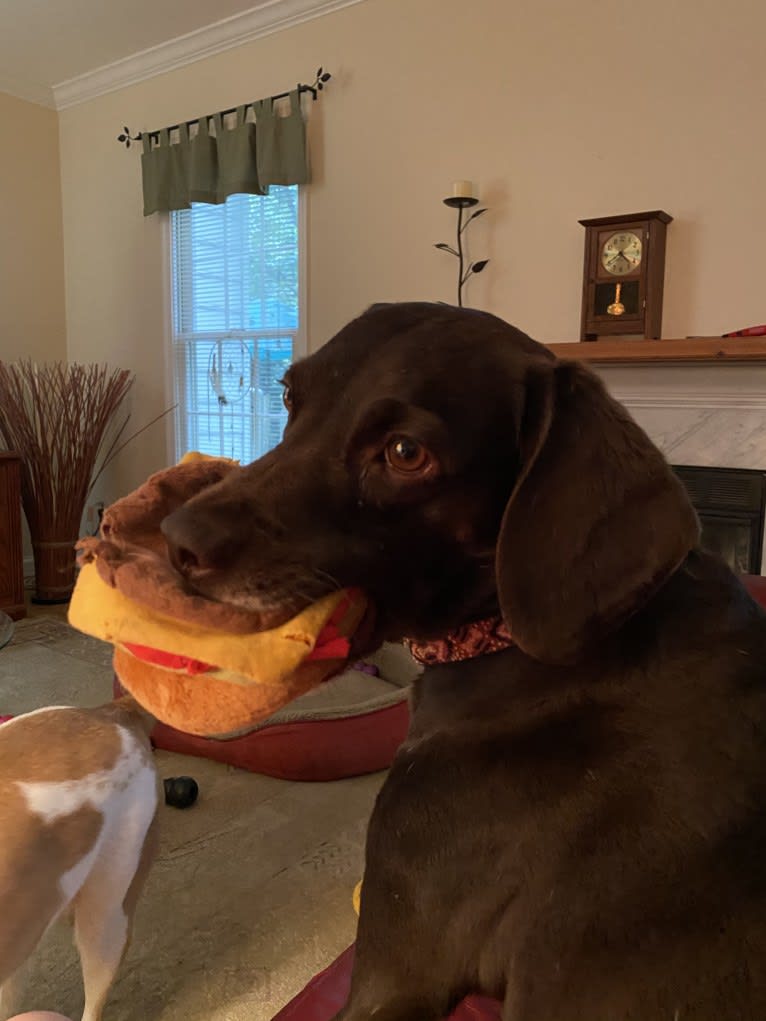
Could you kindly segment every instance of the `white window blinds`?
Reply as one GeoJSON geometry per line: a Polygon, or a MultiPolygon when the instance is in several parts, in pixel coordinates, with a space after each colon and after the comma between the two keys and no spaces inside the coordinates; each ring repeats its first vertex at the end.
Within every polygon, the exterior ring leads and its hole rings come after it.
{"type": "Polygon", "coordinates": [[[278,443],[286,420],[279,380],[291,362],[300,325],[298,186],[272,187],[268,196],[236,194],[220,205],[197,205],[171,214],[173,311],[173,375],[178,410],[176,420],[176,456],[188,450],[235,458],[246,464],[278,443]]]}

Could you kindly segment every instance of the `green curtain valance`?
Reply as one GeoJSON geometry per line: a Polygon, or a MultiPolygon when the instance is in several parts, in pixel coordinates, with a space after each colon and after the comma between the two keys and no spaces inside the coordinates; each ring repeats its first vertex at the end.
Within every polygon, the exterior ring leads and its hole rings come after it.
{"type": "Polygon", "coordinates": [[[289,111],[285,116],[278,113],[271,98],[237,107],[233,125],[227,126],[221,113],[199,119],[197,133],[191,138],[187,123],[177,128],[177,139],[172,141],[168,128],[153,135],[144,132],[142,163],[144,214],[188,208],[194,202],[221,204],[230,195],[238,193],[267,194],[270,184],[285,185],[308,183],[309,179],[305,125],[300,104],[299,90],[289,92],[289,111]],[[249,119],[250,109],[254,119],[249,119]]]}

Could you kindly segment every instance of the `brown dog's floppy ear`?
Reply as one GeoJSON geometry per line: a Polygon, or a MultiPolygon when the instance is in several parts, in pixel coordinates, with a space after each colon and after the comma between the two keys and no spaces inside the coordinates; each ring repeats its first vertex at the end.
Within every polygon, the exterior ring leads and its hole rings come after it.
{"type": "Polygon", "coordinates": [[[520,432],[520,474],[505,511],[498,540],[496,570],[500,606],[517,644],[532,657],[551,663],[573,662],[584,648],[618,627],[676,570],[699,537],[699,523],[683,487],[657,449],[620,404],[610,397],[597,376],[575,362],[539,365],[530,370],[520,432]]]}

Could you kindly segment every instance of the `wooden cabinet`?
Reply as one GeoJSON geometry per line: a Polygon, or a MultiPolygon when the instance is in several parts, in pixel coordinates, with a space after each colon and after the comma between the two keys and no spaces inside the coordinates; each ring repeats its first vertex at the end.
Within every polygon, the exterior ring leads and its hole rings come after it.
{"type": "Polygon", "coordinates": [[[20,484],[20,458],[17,454],[0,451],[0,609],[14,619],[20,619],[26,615],[24,592],[20,484]]]}

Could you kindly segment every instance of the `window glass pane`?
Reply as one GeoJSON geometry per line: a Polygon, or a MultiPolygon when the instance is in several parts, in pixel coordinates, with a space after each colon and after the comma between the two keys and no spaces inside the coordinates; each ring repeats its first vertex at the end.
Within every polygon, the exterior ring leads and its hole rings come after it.
{"type": "Polygon", "coordinates": [[[199,204],[172,214],[173,306],[173,338],[177,415],[177,456],[190,449],[249,462],[279,442],[286,419],[279,380],[292,360],[295,336],[300,326],[298,259],[298,187],[272,187],[268,196],[235,195],[219,206],[199,204]]]}

